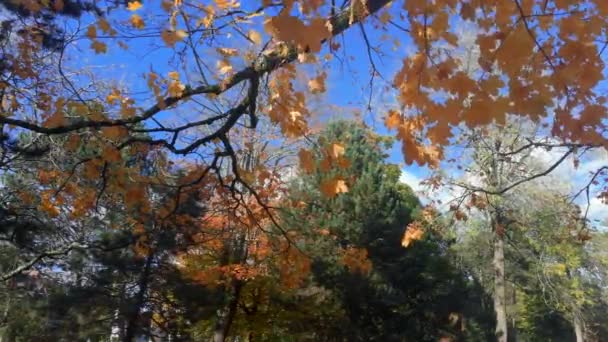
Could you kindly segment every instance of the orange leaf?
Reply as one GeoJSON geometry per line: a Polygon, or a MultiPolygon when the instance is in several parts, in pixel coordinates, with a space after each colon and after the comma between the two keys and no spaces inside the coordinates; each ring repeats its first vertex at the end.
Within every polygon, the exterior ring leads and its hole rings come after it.
{"type": "Polygon", "coordinates": [[[136,11],[142,7],[143,5],[138,1],[128,2],[127,9],[130,11],[136,11]]]}
{"type": "Polygon", "coordinates": [[[321,183],[320,187],[321,192],[327,197],[331,198],[335,197],[338,193],[346,193],[349,189],[344,180],[338,177],[334,177],[336,178],[326,180],[321,183]]]}
{"type": "Polygon", "coordinates": [[[95,51],[96,54],[102,54],[107,52],[107,45],[104,43],[96,40],[91,44],[91,48],[95,51]]]}
{"type": "Polygon", "coordinates": [[[142,29],[145,27],[145,23],[142,18],[138,15],[137,14],[133,14],[130,19],[132,26],[138,29],[142,29]]]}
{"type": "Polygon", "coordinates": [[[410,246],[413,242],[419,240],[423,237],[424,233],[423,229],[422,228],[418,222],[411,222],[407,227],[404,235],[401,242],[401,245],[406,248],[410,246]]]}
{"type": "Polygon", "coordinates": [[[309,151],[304,149],[302,149],[298,152],[298,156],[300,161],[300,166],[306,173],[310,173],[314,171],[314,166],[315,166],[313,154],[309,151]]]}

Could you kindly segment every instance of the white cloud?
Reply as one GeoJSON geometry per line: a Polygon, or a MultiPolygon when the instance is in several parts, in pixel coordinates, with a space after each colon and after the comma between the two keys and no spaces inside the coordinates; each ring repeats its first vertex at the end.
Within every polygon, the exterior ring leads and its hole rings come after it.
{"type": "Polygon", "coordinates": [[[422,191],[424,190],[423,187],[420,183],[423,179],[419,177],[410,172],[405,169],[402,169],[401,175],[399,180],[403,183],[409,185],[417,194],[422,191]]]}

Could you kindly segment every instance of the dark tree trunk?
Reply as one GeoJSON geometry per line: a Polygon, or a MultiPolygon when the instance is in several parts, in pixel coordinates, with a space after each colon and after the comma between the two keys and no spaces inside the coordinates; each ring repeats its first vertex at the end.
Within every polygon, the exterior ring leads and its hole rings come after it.
{"type": "Polygon", "coordinates": [[[136,336],[138,326],[138,322],[142,306],[144,305],[146,298],[146,293],[148,288],[149,282],[149,278],[153,255],[149,254],[146,259],[146,263],[145,264],[138,283],[138,290],[133,308],[131,308],[130,314],[128,320],[125,334],[123,340],[125,342],[132,342],[136,336]]]}
{"type": "Polygon", "coordinates": [[[240,297],[240,293],[242,286],[242,282],[234,279],[232,287],[232,291],[230,291],[228,304],[218,312],[218,315],[214,331],[213,342],[224,342],[228,334],[235,315],[238,308],[238,304],[240,297]]]}

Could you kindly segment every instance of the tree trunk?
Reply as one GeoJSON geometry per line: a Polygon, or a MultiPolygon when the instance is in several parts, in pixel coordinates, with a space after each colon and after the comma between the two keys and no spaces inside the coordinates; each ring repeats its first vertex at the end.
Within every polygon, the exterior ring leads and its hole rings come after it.
{"type": "Polygon", "coordinates": [[[584,329],[582,321],[576,313],[575,315],[573,324],[574,326],[575,334],[576,338],[576,342],[584,342],[584,329]]]}
{"type": "Polygon", "coordinates": [[[125,342],[132,342],[135,338],[138,322],[139,317],[141,309],[144,304],[149,283],[149,278],[151,265],[153,257],[152,253],[147,256],[145,265],[140,277],[138,285],[139,288],[136,296],[136,300],[132,309],[129,319],[127,323],[126,331],[123,340],[125,342]]]}
{"type": "Polygon", "coordinates": [[[224,308],[219,310],[214,332],[213,338],[213,342],[224,342],[228,334],[235,315],[237,311],[241,288],[242,288],[242,284],[239,280],[234,280],[232,287],[228,304],[224,308]]]}
{"type": "Polygon", "coordinates": [[[493,263],[494,271],[494,283],[495,287],[494,296],[494,307],[496,318],[496,326],[495,333],[497,342],[507,342],[507,319],[506,310],[505,269],[504,246],[504,235],[498,230],[495,235],[493,263]]]}

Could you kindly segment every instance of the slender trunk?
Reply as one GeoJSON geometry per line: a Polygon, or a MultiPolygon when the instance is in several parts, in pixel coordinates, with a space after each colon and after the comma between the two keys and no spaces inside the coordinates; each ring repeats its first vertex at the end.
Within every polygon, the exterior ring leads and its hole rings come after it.
{"type": "Polygon", "coordinates": [[[576,342],[584,342],[584,329],[582,321],[579,317],[579,316],[575,314],[574,321],[573,323],[576,337],[576,342]]]}
{"type": "Polygon", "coordinates": [[[504,246],[504,236],[501,232],[496,232],[495,236],[493,261],[494,273],[494,284],[495,288],[494,295],[494,306],[496,318],[496,326],[495,333],[497,342],[507,342],[507,326],[505,282],[505,269],[504,246]]]}
{"type": "Polygon", "coordinates": [[[136,296],[136,300],[133,307],[128,320],[125,334],[123,340],[125,342],[132,342],[135,338],[138,322],[139,317],[141,309],[144,304],[147,290],[149,283],[149,278],[151,265],[153,257],[152,253],[147,256],[145,265],[140,277],[138,285],[138,292],[136,296]]]}
{"type": "Polygon", "coordinates": [[[216,321],[213,339],[213,342],[224,342],[228,334],[235,315],[238,307],[238,303],[240,298],[240,292],[242,287],[242,283],[238,280],[234,280],[231,293],[228,295],[230,296],[228,304],[218,312],[218,316],[216,321]]]}

